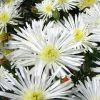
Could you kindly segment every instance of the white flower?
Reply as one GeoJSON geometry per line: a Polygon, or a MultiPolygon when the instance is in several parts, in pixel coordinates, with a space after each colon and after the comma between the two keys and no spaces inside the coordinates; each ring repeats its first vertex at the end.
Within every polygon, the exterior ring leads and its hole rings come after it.
{"type": "Polygon", "coordinates": [[[100,1],[100,0],[79,0],[78,6],[80,9],[81,10],[82,10],[87,7],[93,7],[94,5],[99,3],[100,1]]]}
{"type": "Polygon", "coordinates": [[[16,30],[17,34],[18,35],[13,35],[13,37],[14,41],[9,41],[9,48],[12,49],[16,49],[15,51],[11,53],[8,57],[12,63],[24,65],[22,66],[29,66],[33,65],[37,63],[41,63],[47,70],[50,69],[53,71],[54,71],[60,67],[69,72],[68,67],[75,70],[79,70],[80,65],[83,63],[83,56],[77,55],[83,51],[83,50],[78,49],[76,50],[72,49],[74,48],[74,45],[69,44],[70,38],[69,34],[66,34],[66,31],[64,31],[59,27],[54,27],[53,29],[53,22],[48,23],[47,27],[46,25],[45,27],[44,24],[43,20],[37,21],[33,20],[35,21],[32,21],[32,28],[28,23],[26,24],[27,28],[22,29],[21,27],[20,29],[21,31],[16,30]]]}
{"type": "Polygon", "coordinates": [[[80,13],[77,17],[77,15],[75,15],[75,21],[74,18],[70,15],[69,14],[68,20],[64,18],[64,22],[63,23],[65,27],[65,28],[68,32],[68,33],[72,34],[72,38],[70,42],[75,43],[77,49],[78,48],[84,48],[84,51],[88,51],[88,49],[91,53],[92,51],[93,53],[92,48],[94,48],[98,45],[97,44],[96,42],[100,42],[100,29],[91,29],[93,28],[90,29],[88,24],[84,23],[83,17],[80,13]]]}
{"type": "Polygon", "coordinates": [[[2,5],[1,3],[0,8],[0,28],[1,30],[5,30],[6,33],[7,31],[7,24],[8,24],[16,25],[20,22],[14,18],[20,18],[20,14],[18,9],[14,6],[2,5]]]}
{"type": "MultiPolygon", "coordinates": [[[[76,93],[77,96],[82,100],[100,100],[100,90],[99,92],[100,88],[100,80],[98,79],[92,78],[92,79],[91,81],[88,77],[87,79],[88,80],[84,82],[84,85],[80,80],[79,84],[80,83],[77,87],[77,88],[79,92],[80,93],[76,93]]],[[[76,98],[76,100],[77,100],[77,99],[76,98]]]]}
{"type": "Polygon", "coordinates": [[[12,89],[13,93],[7,92],[0,91],[0,96],[3,96],[9,98],[13,100],[43,100],[60,99],[66,99],[68,100],[69,97],[67,96],[70,96],[72,92],[71,88],[73,87],[73,84],[71,80],[69,80],[63,83],[60,82],[60,80],[55,80],[55,77],[58,72],[54,73],[53,75],[49,76],[43,72],[42,71],[38,73],[39,72],[35,70],[31,75],[30,72],[30,71],[25,69],[21,67],[18,71],[17,69],[16,72],[18,77],[17,81],[15,78],[7,76],[9,77],[9,81],[12,81],[13,82],[12,86],[9,87],[7,87],[12,89]]]}
{"type": "Polygon", "coordinates": [[[85,23],[90,25],[92,29],[93,28],[97,28],[99,26],[100,28],[100,4],[96,5],[95,6],[90,8],[91,9],[86,9],[85,13],[83,13],[83,16],[85,23]]]}
{"type": "Polygon", "coordinates": [[[57,2],[55,3],[59,6],[57,7],[63,10],[63,11],[67,11],[71,9],[75,8],[75,7],[77,4],[77,0],[52,0],[55,2],[57,2]]]}
{"type": "Polygon", "coordinates": [[[56,3],[51,0],[44,0],[40,3],[36,3],[36,8],[38,9],[38,13],[41,15],[40,18],[47,19],[47,18],[51,18],[53,15],[54,10],[55,12],[57,5],[56,7],[56,3]]]}

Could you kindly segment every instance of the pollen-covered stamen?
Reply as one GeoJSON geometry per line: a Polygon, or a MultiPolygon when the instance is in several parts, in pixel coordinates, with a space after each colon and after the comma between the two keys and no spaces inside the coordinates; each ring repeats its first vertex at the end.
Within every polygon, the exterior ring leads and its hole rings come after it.
{"type": "Polygon", "coordinates": [[[43,12],[47,13],[47,14],[52,12],[53,10],[53,5],[51,4],[46,4],[43,8],[43,12]]]}
{"type": "Polygon", "coordinates": [[[59,50],[57,49],[53,46],[46,46],[45,49],[44,47],[40,53],[40,59],[48,63],[52,62],[58,59],[59,55],[59,50]]]}
{"type": "Polygon", "coordinates": [[[10,18],[10,16],[9,12],[1,12],[0,15],[0,23],[5,23],[9,22],[10,18]]]}
{"type": "Polygon", "coordinates": [[[85,33],[79,29],[76,29],[74,33],[74,41],[78,42],[83,40],[85,35],[85,33]]]}
{"type": "Polygon", "coordinates": [[[63,4],[67,2],[69,0],[57,0],[58,4],[62,5],[63,4]]]}
{"type": "Polygon", "coordinates": [[[27,92],[26,90],[22,97],[22,100],[44,100],[44,96],[42,92],[40,91],[27,90],[27,92]]]}
{"type": "Polygon", "coordinates": [[[79,8],[81,9],[85,9],[83,8],[89,7],[96,3],[96,0],[81,0],[80,4],[79,2],[79,8]]]}

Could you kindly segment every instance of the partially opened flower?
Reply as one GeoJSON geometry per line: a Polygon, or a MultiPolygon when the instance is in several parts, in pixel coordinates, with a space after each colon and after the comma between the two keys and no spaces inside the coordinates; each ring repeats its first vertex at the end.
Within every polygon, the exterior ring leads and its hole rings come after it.
{"type": "MultiPolygon", "coordinates": [[[[100,100],[100,91],[98,91],[100,88],[100,79],[92,78],[92,79],[91,81],[88,77],[87,79],[88,80],[83,83],[81,81],[78,83],[81,83],[77,86],[78,92],[78,93],[75,94],[81,99],[79,100],[100,100]]],[[[76,100],[77,100],[77,99],[76,98],[76,100]]]]}
{"type": "Polygon", "coordinates": [[[78,50],[73,49],[74,47],[74,45],[72,45],[69,43],[70,39],[70,35],[65,32],[62,28],[58,27],[52,27],[54,26],[52,22],[48,23],[47,27],[46,25],[45,27],[44,24],[43,20],[37,21],[33,20],[35,21],[32,21],[32,28],[28,23],[26,24],[27,28],[22,29],[21,27],[20,30],[22,31],[15,30],[17,31],[17,35],[13,35],[13,39],[15,39],[11,41],[10,40],[8,44],[10,49],[12,49],[16,50],[9,55],[8,54],[8,58],[12,63],[16,64],[20,64],[24,66],[29,66],[33,65],[37,63],[41,63],[41,65],[47,69],[49,71],[50,68],[53,72],[54,71],[60,67],[68,72],[69,72],[68,67],[75,70],[79,70],[80,65],[83,63],[83,56],[81,56],[78,54],[84,51],[80,49],[79,50],[77,49],[78,50]]]}
{"type": "Polygon", "coordinates": [[[0,8],[0,30],[5,30],[3,31],[7,32],[7,24],[17,25],[19,22],[20,21],[16,20],[16,18],[20,18],[20,14],[18,9],[14,6],[2,5],[1,3],[0,8]]]}
{"type": "Polygon", "coordinates": [[[95,29],[90,28],[88,24],[84,23],[83,17],[80,13],[77,17],[77,15],[75,15],[75,21],[74,18],[70,15],[69,14],[68,20],[64,18],[64,22],[63,23],[65,27],[66,30],[71,34],[72,34],[72,38],[70,42],[75,43],[77,49],[78,48],[84,48],[84,51],[88,51],[93,52],[92,49],[93,47],[94,49],[97,45],[96,41],[97,42],[100,42],[100,29],[97,29],[93,28],[95,29]]]}
{"type": "Polygon", "coordinates": [[[35,70],[31,75],[30,72],[30,71],[25,69],[24,66],[22,69],[22,67],[18,70],[16,70],[17,77],[17,81],[14,77],[8,76],[9,80],[13,82],[12,86],[8,87],[12,89],[12,91],[6,92],[0,91],[0,96],[3,96],[9,98],[13,100],[43,100],[60,99],[66,99],[68,100],[69,96],[72,94],[72,90],[71,89],[73,86],[73,84],[71,80],[67,81],[63,83],[61,83],[59,79],[57,80],[55,80],[55,77],[58,72],[54,73],[53,75],[49,76],[44,72],[42,71],[38,73],[39,72],[35,70]]]}

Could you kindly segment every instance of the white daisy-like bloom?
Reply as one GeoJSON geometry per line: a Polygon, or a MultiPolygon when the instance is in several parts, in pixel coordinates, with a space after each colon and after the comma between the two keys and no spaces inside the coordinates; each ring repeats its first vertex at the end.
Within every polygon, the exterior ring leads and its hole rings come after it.
{"type": "Polygon", "coordinates": [[[100,27],[100,4],[96,5],[95,6],[90,8],[91,9],[86,9],[85,13],[83,13],[84,22],[87,24],[88,24],[92,27],[90,28],[94,27],[92,28],[100,27]]]}
{"type": "Polygon", "coordinates": [[[97,4],[100,3],[100,0],[79,0],[78,7],[81,9],[79,10],[83,10],[83,9],[88,7],[92,7],[97,4]]]}
{"type": "Polygon", "coordinates": [[[59,8],[55,5],[57,4],[51,0],[44,0],[40,3],[36,3],[36,7],[38,11],[38,14],[40,14],[40,18],[47,19],[47,18],[51,18],[53,16],[53,12],[57,9],[55,8],[59,8]]]}
{"type": "Polygon", "coordinates": [[[0,91],[0,96],[3,96],[9,98],[13,100],[43,100],[60,99],[64,99],[62,100],[70,98],[69,96],[72,94],[72,90],[71,89],[73,86],[73,82],[70,80],[67,81],[63,83],[61,83],[59,79],[57,80],[55,80],[55,77],[58,72],[58,70],[56,70],[56,71],[53,75],[49,76],[44,72],[39,72],[35,70],[31,75],[30,72],[30,71],[25,69],[24,66],[22,69],[22,67],[18,70],[16,70],[17,76],[18,77],[17,80],[13,77],[9,76],[11,77],[7,76],[9,77],[9,81],[11,81],[14,83],[10,85],[12,85],[13,86],[7,87],[12,89],[11,93],[9,92],[11,91],[7,92],[0,91]]]}
{"type": "Polygon", "coordinates": [[[79,70],[79,68],[83,62],[83,56],[79,55],[79,53],[83,52],[83,48],[81,51],[81,49],[77,50],[73,49],[74,47],[74,45],[69,44],[70,39],[70,35],[65,33],[67,32],[65,31],[63,31],[63,29],[59,27],[54,27],[53,29],[54,23],[52,22],[48,23],[48,25],[46,26],[44,26],[44,22],[43,20],[37,21],[33,20],[35,21],[32,21],[32,26],[30,26],[27,22],[26,24],[27,28],[22,29],[21,27],[20,29],[21,31],[16,30],[17,34],[12,36],[14,40],[8,42],[9,47],[7,48],[12,49],[16,50],[9,55],[8,54],[8,58],[12,63],[16,64],[20,64],[24,66],[29,66],[33,65],[37,63],[42,63],[40,64],[48,70],[50,69],[53,71],[54,69],[54,71],[60,67],[69,72],[68,67],[74,70],[79,70]]]}
{"type": "Polygon", "coordinates": [[[11,74],[10,74],[8,70],[7,70],[2,66],[0,66],[0,88],[4,90],[5,89],[9,90],[11,89],[7,87],[10,86],[10,81],[8,79],[8,75],[11,76],[13,75],[11,74]]]}
{"type": "Polygon", "coordinates": [[[0,7],[0,29],[5,31],[6,33],[7,31],[7,24],[18,25],[16,24],[21,23],[19,21],[14,18],[20,18],[20,14],[18,9],[14,6],[10,6],[1,4],[0,7]]]}
{"type": "MultiPolygon", "coordinates": [[[[100,86],[100,79],[92,78],[92,80],[89,79],[89,76],[86,81],[83,83],[80,81],[78,82],[80,83],[77,87],[77,88],[79,92],[80,93],[76,93],[76,94],[80,99],[81,100],[100,100],[100,90],[99,92],[100,86]]],[[[77,100],[77,99],[76,98],[76,100],[77,100]]]]}
{"type": "Polygon", "coordinates": [[[72,9],[76,7],[74,6],[76,6],[78,1],[76,0],[53,0],[55,3],[56,1],[56,3],[58,6],[58,8],[63,10],[64,11],[72,10],[72,9]]]}
{"type": "Polygon", "coordinates": [[[82,48],[85,50],[83,51],[88,51],[93,52],[92,49],[93,47],[94,49],[97,45],[96,41],[97,42],[100,42],[100,29],[90,29],[88,24],[84,23],[83,17],[80,13],[79,15],[75,15],[75,18],[74,18],[70,15],[69,14],[68,20],[64,18],[64,22],[63,23],[65,27],[66,30],[69,31],[70,34],[71,32],[72,38],[70,42],[74,43],[76,46],[76,50],[78,48],[82,48]]]}

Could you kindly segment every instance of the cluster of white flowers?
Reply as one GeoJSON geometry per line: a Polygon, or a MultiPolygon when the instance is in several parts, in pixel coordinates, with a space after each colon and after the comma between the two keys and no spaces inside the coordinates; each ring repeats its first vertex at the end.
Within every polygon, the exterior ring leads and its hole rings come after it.
{"type": "MultiPolygon", "coordinates": [[[[25,27],[20,27],[16,30],[15,28],[16,34],[12,34],[12,39],[6,44],[5,48],[13,51],[5,56],[11,62],[12,68],[15,68],[15,73],[14,75],[7,70],[2,66],[0,68],[0,85],[1,89],[0,91],[0,95],[8,98],[11,100],[52,100],[56,99],[67,100],[100,100],[100,74],[90,79],[88,75],[87,79],[83,84],[80,80],[76,86],[71,78],[73,74],[71,70],[79,71],[83,64],[85,60],[83,55],[87,52],[93,53],[94,48],[99,51],[100,49],[99,45],[100,41],[100,5],[99,0],[42,0],[41,3],[36,3],[35,6],[37,9],[41,19],[37,21],[38,20],[33,19],[30,25],[27,21],[25,27]],[[68,18],[63,17],[63,20],[56,21],[50,21],[46,24],[45,22],[47,18],[51,18],[56,10],[60,12],[61,10],[68,13],[68,14],[68,18]],[[77,7],[84,12],[78,12],[80,14],[73,16],[67,12],[72,9],[77,7]]],[[[9,24],[13,25],[17,25],[21,22],[17,19],[20,18],[20,6],[23,0],[2,0],[0,3],[0,39],[3,33],[7,33],[7,25],[9,24]]],[[[98,72],[100,73],[100,66],[95,68],[91,68],[91,71],[98,72]]],[[[100,61],[99,60],[95,62],[98,65],[100,65],[100,61]]]]}
{"type": "Polygon", "coordinates": [[[36,3],[36,7],[38,11],[41,16],[40,15],[40,19],[41,17],[45,19],[49,17],[50,19],[52,17],[54,12],[57,10],[59,11],[62,10],[65,12],[68,12],[68,10],[72,10],[74,8],[79,7],[80,10],[82,10],[88,7],[94,7],[97,3],[98,5],[98,3],[100,0],[44,0],[40,3],[36,3]]]}

